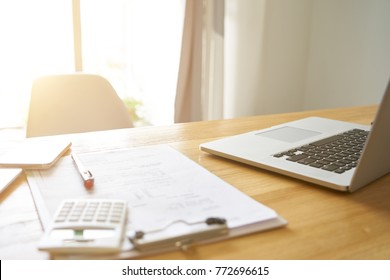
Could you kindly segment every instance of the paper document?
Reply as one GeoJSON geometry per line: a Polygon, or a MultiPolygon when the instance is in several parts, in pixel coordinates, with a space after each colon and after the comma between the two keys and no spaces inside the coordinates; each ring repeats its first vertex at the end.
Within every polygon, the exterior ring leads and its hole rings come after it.
{"type": "MultiPolygon", "coordinates": [[[[53,168],[46,170],[38,170],[29,172],[28,178],[39,213],[44,227],[50,219],[58,206],[63,199],[84,198],[120,198],[128,201],[129,210],[127,232],[138,231],[150,232],[166,229],[169,233],[169,224],[184,221],[189,224],[201,222],[210,217],[218,217],[226,219],[228,228],[233,230],[248,227],[252,232],[257,229],[249,226],[278,219],[277,213],[271,209],[261,204],[222,180],[171,147],[166,145],[161,145],[131,149],[125,149],[79,155],[80,160],[94,174],[95,182],[93,189],[89,190],[83,186],[83,182],[70,156],[64,157],[57,162],[53,168]]],[[[260,226],[257,230],[283,225],[279,219],[276,223],[271,222],[264,228],[260,226]]]]}
{"type": "Polygon", "coordinates": [[[4,191],[5,191],[8,186],[17,178],[22,171],[22,169],[16,168],[3,168],[5,169],[0,168],[0,194],[4,191]]]}

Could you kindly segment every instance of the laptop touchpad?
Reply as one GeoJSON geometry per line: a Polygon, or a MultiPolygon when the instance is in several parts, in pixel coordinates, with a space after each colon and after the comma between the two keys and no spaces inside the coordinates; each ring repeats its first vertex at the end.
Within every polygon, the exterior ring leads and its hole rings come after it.
{"type": "Polygon", "coordinates": [[[313,131],[299,128],[286,126],[287,127],[283,127],[268,131],[260,133],[257,133],[256,135],[269,138],[278,140],[291,143],[299,141],[321,134],[320,132],[313,131]]]}

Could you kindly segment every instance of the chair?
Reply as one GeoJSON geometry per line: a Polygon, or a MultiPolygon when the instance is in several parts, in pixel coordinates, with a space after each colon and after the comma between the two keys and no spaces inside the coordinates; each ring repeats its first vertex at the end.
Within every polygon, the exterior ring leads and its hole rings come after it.
{"type": "Polygon", "coordinates": [[[97,75],[84,74],[55,75],[42,77],[34,81],[32,88],[26,135],[27,137],[31,137],[83,132],[127,128],[133,127],[132,121],[129,113],[111,85],[105,78],[97,75]]]}

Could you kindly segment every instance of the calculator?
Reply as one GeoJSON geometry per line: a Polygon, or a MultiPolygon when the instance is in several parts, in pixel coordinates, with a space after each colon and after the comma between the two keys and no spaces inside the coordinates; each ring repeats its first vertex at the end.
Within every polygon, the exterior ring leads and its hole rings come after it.
{"type": "Polygon", "coordinates": [[[72,200],[64,200],[58,208],[54,216],[51,224],[45,232],[38,246],[38,250],[48,251],[54,253],[106,253],[117,252],[121,249],[127,220],[127,201],[123,200],[109,199],[74,199],[72,200]]]}

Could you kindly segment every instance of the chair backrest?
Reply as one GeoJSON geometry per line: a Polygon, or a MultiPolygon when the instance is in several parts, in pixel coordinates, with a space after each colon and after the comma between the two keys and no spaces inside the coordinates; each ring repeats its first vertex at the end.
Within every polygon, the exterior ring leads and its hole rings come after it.
{"type": "Polygon", "coordinates": [[[61,134],[125,128],[133,127],[131,117],[124,104],[108,81],[104,78],[98,75],[82,74],[55,75],[42,77],[34,81],[32,88],[26,135],[28,137],[43,136],[61,134]]]}

